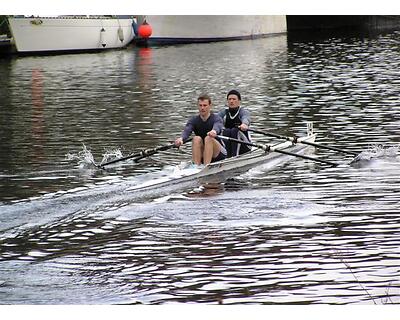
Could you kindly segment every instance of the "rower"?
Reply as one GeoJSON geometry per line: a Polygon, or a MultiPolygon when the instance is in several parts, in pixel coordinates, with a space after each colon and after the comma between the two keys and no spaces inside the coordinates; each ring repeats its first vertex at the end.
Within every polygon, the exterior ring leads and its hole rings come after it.
{"type": "Polygon", "coordinates": [[[180,137],[175,140],[175,145],[178,147],[182,145],[184,140],[185,142],[193,131],[195,135],[192,141],[192,160],[195,165],[208,164],[217,161],[222,160],[226,158],[226,150],[220,141],[216,137],[223,130],[223,125],[221,117],[211,111],[212,106],[211,99],[208,95],[204,94],[199,96],[197,101],[199,114],[189,119],[180,137]]]}
{"type": "MultiPolygon", "coordinates": [[[[227,100],[228,108],[225,108],[218,113],[223,119],[224,125],[223,136],[229,137],[250,143],[251,141],[248,130],[250,125],[250,112],[246,109],[240,106],[241,102],[241,94],[236,90],[230,90],[227,95],[227,100]]],[[[227,156],[230,157],[236,156],[250,151],[252,148],[245,144],[239,144],[233,141],[227,140],[226,142],[227,156]]]]}

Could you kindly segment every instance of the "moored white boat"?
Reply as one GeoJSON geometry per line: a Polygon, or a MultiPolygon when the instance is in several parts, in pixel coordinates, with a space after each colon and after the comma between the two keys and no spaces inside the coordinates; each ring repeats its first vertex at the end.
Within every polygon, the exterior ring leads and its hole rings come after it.
{"type": "Polygon", "coordinates": [[[147,40],[147,44],[164,44],[183,43],[206,42],[233,40],[250,39],[280,34],[286,33],[287,29],[286,22],[286,16],[282,15],[236,15],[232,16],[226,15],[148,15],[138,17],[139,24],[145,20],[152,27],[152,34],[147,40]]]}
{"type": "Polygon", "coordinates": [[[133,22],[133,18],[125,16],[120,17],[112,16],[68,16],[46,17],[24,17],[17,16],[13,17],[8,17],[8,21],[14,44],[17,52],[24,53],[34,53],[72,51],[79,51],[100,50],[120,48],[124,47],[130,43],[134,37],[133,22]]]}

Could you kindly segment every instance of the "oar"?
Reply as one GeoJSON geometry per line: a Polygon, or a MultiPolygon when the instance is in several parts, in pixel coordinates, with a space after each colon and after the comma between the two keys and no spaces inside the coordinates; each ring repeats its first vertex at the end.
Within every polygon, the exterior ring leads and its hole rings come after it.
{"type": "Polygon", "coordinates": [[[299,143],[308,145],[316,147],[323,148],[348,154],[355,155],[357,157],[358,153],[341,149],[335,147],[322,145],[314,142],[304,141],[298,141],[297,137],[292,137],[280,135],[274,133],[262,131],[254,129],[248,129],[248,131],[260,134],[267,136],[270,136],[278,138],[288,140],[286,141],[291,141],[294,143],[299,143]]]}
{"type": "MultiPolygon", "coordinates": [[[[165,151],[172,148],[176,147],[174,142],[169,144],[161,146],[155,148],[145,149],[141,151],[127,156],[112,160],[108,162],[97,165],[97,167],[104,169],[104,166],[131,159],[135,162],[146,157],[148,157],[157,153],[161,151],[165,151]]],[[[191,140],[191,138],[183,142],[185,143],[191,140]]]]}
{"type": "Polygon", "coordinates": [[[338,166],[339,164],[329,161],[312,157],[304,155],[294,153],[280,149],[273,147],[274,146],[260,144],[252,143],[239,140],[234,138],[217,135],[218,138],[227,140],[242,144],[259,148],[267,152],[275,152],[283,154],[301,158],[327,164],[334,166],[338,166]]]}

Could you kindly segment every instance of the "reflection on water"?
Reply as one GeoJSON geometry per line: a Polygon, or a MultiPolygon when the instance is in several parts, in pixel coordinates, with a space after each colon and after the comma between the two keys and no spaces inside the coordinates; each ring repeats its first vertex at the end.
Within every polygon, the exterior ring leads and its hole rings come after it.
{"type": "Polygon", "coordinates": [[[32,82],[31,86],[32,96],[32,137],[35,142],[33,144],[33,148],[34,150],[32,156],[34,160],[38,163],[43,162],[43,146],[46,143],[43,141],[44,131],[43,106],[43,77],[42,70],[38,69],[32,69],[32,82]]]}
{"type": "MultiPolygon", "coordinates": [[[[399,62],[397,58],[400,32],[368,37],[340,36],[289,40],[284,36],[256,40],[151,48],[135,48],[92,54],[16,58],[0,61],[0,132],[0,300],[7,304],[159,304],[177,302],[240,304],[387,304],[400,302],[399,287],[400,200],[399,115],[399,62]],[[227,91],[233,87],[241,91],[243,104],[251,110],[254,127],[288,135],[304,135],[306,121],[313,121],[319,142],[363,154],[366,161],[350,166],[351,156],[319,148],[309,148],[308,154],[342,164],[335,168],[306,160],[287,157],[282,161],[259,166],[242,175],[215,183],[190,182],[141,192],[135,186],[165,178],[177,164],[188,159],[190,145],[179,151],[171,150],[138,163],[119,163],[107,170],[81,165],[81,156],[90,154],[98,164],[105,154],[120,152],[123,156],[139,149],[163,145],[175,139],[189,116],[196,112],[196,97],[203,92],[211,93],[216,110],[224,105],[227,91]]],[[[278,142],[255,135],[255,141],[278,142]]]]}

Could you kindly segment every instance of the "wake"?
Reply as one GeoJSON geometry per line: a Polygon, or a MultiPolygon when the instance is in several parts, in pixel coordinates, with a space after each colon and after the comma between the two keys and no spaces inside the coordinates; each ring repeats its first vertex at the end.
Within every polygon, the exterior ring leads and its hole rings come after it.
{"type": "MultiPolygon", "coordinates": [[[[3,236],[2,233],[7,233],[9,237],[26,229],[32,228],[55,221],[67,216],[83,216],[100,214],[122,206],[150,202],[157,198],[193,187],[198,181],[189,181],[177,184],[165,183],[177,178],[190,174],[199,169],[189,167],[184,162],[179,166],[168,165],[155,172],[146,173],[125,178],[118,176],[112,177],[105,181],[60,191],[9,203],[0,204],[0,240],[3,236]]],[[[86,154],[87,148],[80,155],[78,161],[83,161],[83,165],[87,165],[87,160],[91,162],[90,151],[86,154]]]]}

